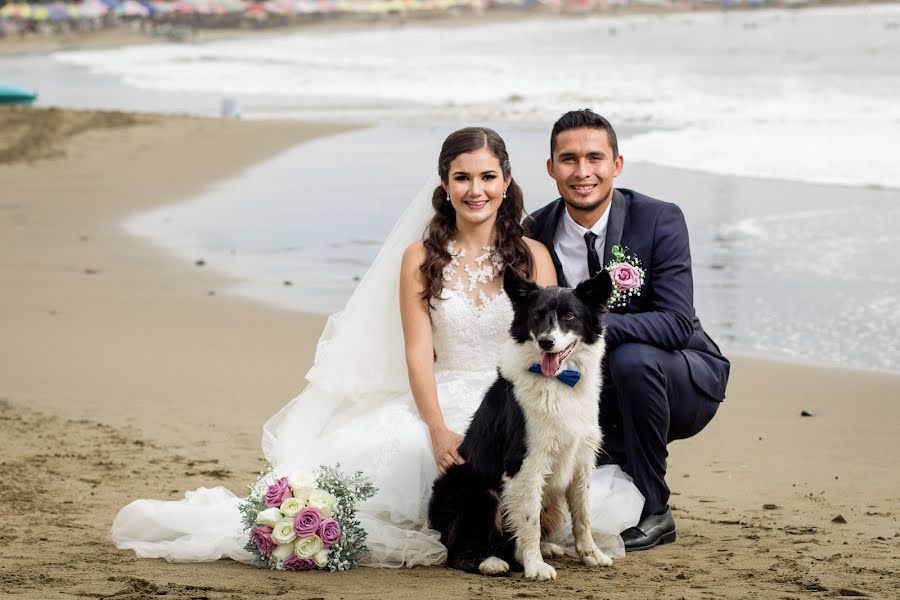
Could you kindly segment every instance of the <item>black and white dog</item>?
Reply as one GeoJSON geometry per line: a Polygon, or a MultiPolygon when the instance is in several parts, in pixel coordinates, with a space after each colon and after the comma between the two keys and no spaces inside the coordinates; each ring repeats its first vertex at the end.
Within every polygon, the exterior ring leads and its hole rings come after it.
{"type": "Polygon", "coordinates": [[[612,561],[593,543],[589,515],[589,483],[602,438],[598,422],[598,399],[602,383],[601,362],[605,352],[602,317],[613,288],[606,270],[573,289],[555,287],[543,288],[524,280],[509,267],[504,274],[504,288],[514,307],[511,338],[503,350],[498,377],[477,409],[459,450],[466,464],[453,466],[434,483],[428,518],[448,549],[448,567],[491,575],[509,572],[510,566],[523,568],[527,578],[543,580],[556,579],[556,570],[542,559],[547,556],[562,556],[561,547],[541,541],[541,535],[555,529],[565,499],[571,515],[576,550],[585,566],[611,565],[612,561]]]}

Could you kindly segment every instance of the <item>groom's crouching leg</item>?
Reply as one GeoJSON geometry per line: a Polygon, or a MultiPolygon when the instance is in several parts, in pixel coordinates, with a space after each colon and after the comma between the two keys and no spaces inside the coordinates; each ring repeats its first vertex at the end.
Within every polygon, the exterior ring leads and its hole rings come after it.
{"type": "MultiPolygon", "coordinates": [[[[608,352],[610,389],[604,388],[600,403],[615,402],[620,422],[615,424],[625,461],[624,466],[645,498],[642,517],[662,514],[668,509],[669,489],[665,480],[668,441],[696,434],[712,417],[718,404],[693,387],[685,357],[681,352],[664,350],[644,344],[629,343],[615,347],[608,352]]],[[[607,424],[601,419],[601,428],[607,428],[607,424]]]]}
{"type": "Polygon", "coordinates": [[[616,442],[624,459],[621,463],[645,498],[641,519],[637,526],[622,533],[627,551],[642,550],[675,540],[675,523],[668,505],[670,492],[665,480],[668,442],[695,435],[711,420],[719,404],[694,386],[691,380],[687,361],[681,352],[664,350],[644,344],[625,344],[608,351],[609,386],[604,388],[601,398],[601,414],[604,414],[603,403],[614,403],[615,411],[606,411],[606,417],[601,416],[601,427],[616,434],[616,442]],[[614,413],[616,422],[608,422],[614,413]]]}
{"type": "MultiPolygon", "coordinates": [[[[665,481],[668,431],[670,415],[667,388],[667,375],[660,356],[668,352],[643,344],[629,343],[615,347],[608,354],[609,375],[615,390],[617,406],[621,423],[617,424],[621,437],[622,451],[626,461],[625,467],[645,498],[643,515],[654,514],[665,510],[669,497],[669,490],[665,481]]],[[[601,402],[614,401],[601,394],[601,402]]]]}

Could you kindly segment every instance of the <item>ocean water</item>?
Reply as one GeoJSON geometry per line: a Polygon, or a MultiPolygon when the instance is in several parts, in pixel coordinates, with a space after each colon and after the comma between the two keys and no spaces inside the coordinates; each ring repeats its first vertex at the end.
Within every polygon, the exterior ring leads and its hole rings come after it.
{"type": "MultiPolygon", "coordinates": [[[[416,25],[345,32],[304,31],[296,34],[191,45],[149,45],[122,49],[55,53],[55,59],[149,94],[137,101],[170,104],[172,95],[183,95],[185,108],[210,113],[219,109],[213,98],[236,98],[247,118],[315,118],[429,123],[437,119],[470,122],[533,124],[547,129],[559,114],[574,107],[590,106],[616,123],[653,129],[629,143],[629,159],[716,173],[841,184],[900,187],[900,101],[900,4],[801,10],[729,11],[671,15],[529,20],[511,23],[455,27],[416,25]]],[[[123,101],[114,94],[108,101],[113,104],[123,101]]]]}
{"type": "Polygon", "coordinates": [[[152,45],[119,49],[54,53],[53,58],[28,57],[3,63],[19,82],[40,88],[43,105],[218,114],[222,98],[234,98],[246,118],[297,118],[379,123],[376,127],[312,141],[221,183],[193,200],[134,217],[126,226],[187,260],[201,259],[235,278],[230,291],[292,309],[333,311],[346,301],[396,218],[432,172],[441,140],[457,126],[480,123],[498,128],[509,144],[516,179],[525,187],[528,208],[534,209],[557,196],[544,168],[550,124],[565,110],[589,105],[616,123],[627,168],[618,183],[679,204],[687,215],[691,236],[698,312],[706,328],[725,348],[861,368],[900,371],[900,264],[894,249],[900,246],[900,12],[898,4],[867,7],[706,13],[548,20],[456,27],[418,25],[346,32],[308,32],[194,45],[152,45]]]}
{"type": "MultiPolygon", "coordinates": [[[[726,349],[821,363],[900,372],[900,265],[895,252],[900,243],[900,191],[714,175],[629,160],[617,183],[681,205],[690,229],[695,285],[695,305],[707,331],[726,349]]],[[[396,220],[427,179],[443,137],[460,124],[445,123],[428,128],[386,125],[332,136],[304,144],[219,184],[197,198],[136,216],[125,225],[132,233],[149,238],[186,261],[200,260],[234,278],[227,291],[290,309],[332,312],[344,305],[396,220]]],[[[534,210],[557,196],[553,181],[546,175],[547,132],[532,128],[506,126],[499,129],[510,147],[514,174],[525,192],[527,209],[534,210]]],[[[630,132],[620,141],[626,153],[632,138],[630,132]]]]}

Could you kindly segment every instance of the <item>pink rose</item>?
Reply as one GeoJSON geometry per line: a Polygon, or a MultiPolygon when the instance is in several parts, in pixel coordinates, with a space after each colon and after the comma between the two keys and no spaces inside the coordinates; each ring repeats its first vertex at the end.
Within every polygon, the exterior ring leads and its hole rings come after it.
{"type": "Polygon", "coordinates": [[[315,569],[316,565],[312,559],[308,558],[300,558],[295,555],[290,555],[283,563],[284,570],[289,571],[303,571],[315,569]]]}
{"type": "Polygon", "coordinates": [[[288,481],[288,477],[282,477],[269,486],[265,495],[265,504],[267,508],[276,507],[280,507],[284,500],[292,497],[292,493],[288,481]]]}
{"type": "Polygon", "coordinates": [[[635,267],[627,263],[619,263],[613,266],[611,273],[612,280],[616,288],[623,290],[629,290],[639,287],[641,283],[641,279],[640,274],[635,267]]]}
{"type": "Polygon", "coordinates": [[[321,521],[321,515],[317,509],[310,507],[305,507],[295,516],[293,529],[297,536],[302,538],[313,535],[318,531],[321,521]]]}
{"type": "Polygon", "coordinates": [[[336,544],[340,540],[341,534],[341,528],[339,522],[331,517],[327,519],[323,520],[318,530],[318,535],[322,540],[325,547],[330,547],[336,544]]]}
{"type": "Polygon", "coordinates": [[[266,556],[270,556],[275,546],[275,542],[271,539],[272,528],[264,526],[251,529],[251,536],[255,544],[261,553],[266,556]]]}

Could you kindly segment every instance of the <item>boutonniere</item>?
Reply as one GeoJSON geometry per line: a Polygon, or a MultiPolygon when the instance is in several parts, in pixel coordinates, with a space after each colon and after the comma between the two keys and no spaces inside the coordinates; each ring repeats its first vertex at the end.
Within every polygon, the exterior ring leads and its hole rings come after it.
{"type": "Polygon", "coordinates": [[[615,245],[610,249],[614,258],[607,264],[606,268],[613,282],[613,290],[609,303],[610,308],[626,306],[631,297],[639,296],[645,279],[645,273],[640,260],[637,256],[627,254],[627,248],[615,245]]]}

